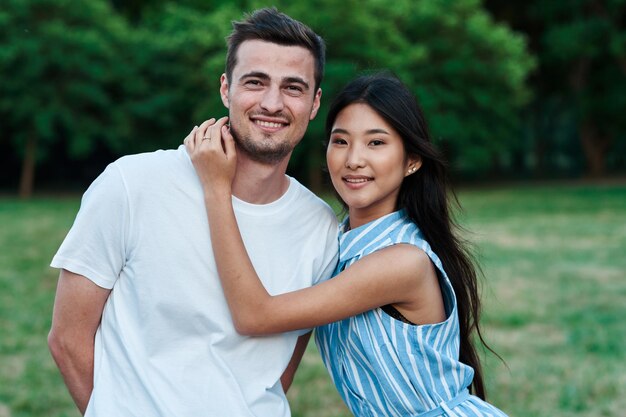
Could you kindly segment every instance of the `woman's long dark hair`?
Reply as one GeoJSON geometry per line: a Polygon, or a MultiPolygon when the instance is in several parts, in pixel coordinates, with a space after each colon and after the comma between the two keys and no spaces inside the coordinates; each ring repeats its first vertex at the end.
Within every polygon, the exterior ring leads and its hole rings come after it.
{"type": "Polygon", "coordinates": [[[397,203],[397,209],[405,209],[410,219],[417,224],[435,253],[439,256],[456,294],[460,328],[460,361],[474,368],[474,378],[470,387],[473,393],[484,399],[486,395],[479,356],[473,343],[472,336],[475,331],[482,344],[488,348],[482,337],[479,325],[481,308],[477,280],[477,270],[463,241],[455,234],[458,227],[451,215],[451,202],[458,206],[458,201],[449,184],[447,176],[447,167],[443,158],[430,140],[426,123],[415,97],[400,80],[387,72],[373,75],[363,76],[352,81],[340,92],[331,105],[326,119],[326,137],[330,137],[330,133],[336,118],[340,111],[353,103],[363,103],[368,105],[390,124],[402,138],[407,155],[418,155],[422,161],[421,168],[415,173],[404,178],[400,190],[397,203]]]}

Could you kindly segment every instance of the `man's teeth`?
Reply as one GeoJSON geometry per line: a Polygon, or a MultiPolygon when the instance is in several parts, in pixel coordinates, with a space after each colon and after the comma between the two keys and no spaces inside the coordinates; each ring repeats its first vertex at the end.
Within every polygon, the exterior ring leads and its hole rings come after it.
{"type": "Polygon", "coordinates": [[[282,126],[284,124],[280,123],[271,122],[256,120],[255,123],[263,127],[274,128],[278,128],[282,126]]]}

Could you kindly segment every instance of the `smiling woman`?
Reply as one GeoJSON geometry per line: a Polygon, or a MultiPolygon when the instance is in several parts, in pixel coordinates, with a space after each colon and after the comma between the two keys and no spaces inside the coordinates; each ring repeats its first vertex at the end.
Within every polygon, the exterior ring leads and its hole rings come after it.
{"type": "Polygon", "coordinates": [[[367,104],[356,103],[348,106],[339,113],[333,126],[327,151],[327,164],[333,185],[345,203],[350,209],[350,227],[355,228],[396,210],[398,196],[403,178],[417,171],[421,165],[421,160],[418,155],[410,156],[406,154],[402,139],[395,129],[367,104]]]}

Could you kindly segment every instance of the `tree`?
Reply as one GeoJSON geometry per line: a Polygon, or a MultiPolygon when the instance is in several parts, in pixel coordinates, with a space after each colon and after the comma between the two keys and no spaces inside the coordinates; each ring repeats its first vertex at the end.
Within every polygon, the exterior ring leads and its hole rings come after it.
{"type": "Polygon", "coordinates": [[[626,108],[626,29],[623,24],[626,17],[626,1],[578,0],[565,4],[558,2],[537,2],[532,11],[534,16],[544,24],[546,29],[542,37],[542,61],[546,63],[545,70],[551,72],[551,79],[560,81],[556,84],[567,92],[567,96],[572,102],[582,148],[587,162],[587,172],[592,177],[602,177],[606,172],[606,158],[615,140],[625,140],[626,122],[622,114],[626,108]]]}
{"type": "Polygon", "coordinates": [[[185,129],[191,130],[192,123],[198,124],[209,117],[220,117],[227,112],[222,103],[219,93],[220,77],[225,69],[225,38],[231,30],[231,21],[240,19],[242,11],[228,4],[215,6],[209,11],[175,3],[169,3],[147,15],[143,23],[147,35],[160,39],[159,53],[141,65],[150,76],[160,95],[168,95],[172,97],[172,106],[168,109],[170,117],[177,121],[178,134],[176,138],[177,143],[182,144],[181,132],[185,129]]]}
{"type": "MultiPolygon", "coordinates": [[[[5,140],[24,157],[20,193],[26,197],[32,190],[35,162],[51,157],[50,152],[60,150],[81,160],[104,148],[115,155],[178,145],[191,126],[209,117],[226,114],[218,94],[218,79],[224,68],[225,36],[231,31],[231,21],[240,19],[243,11],[252,11],[264,2],[249,0],[205,2],[201,0],[124,2],[97,0],[76,3],[69,0],[7,0],[0,14],[0,71],[7,75],[0,80],[0,114],[5,140]]],[[[518,109],[528,97],[524,80],[535,62],[527,52],[524,38],[492,20],[477,0],[445,0],[429,1],[397,0],[392,8],[384,0],[316,0],[309,2],[281,1],[275,2],[279,9],[312,26],[327,40],[328,50],[322,109],[293,156],[290,169],[315,189],[321,189],[321,167],[323,163],[324,115],[331,98],[350,79],[362,71],[389,67],[416,93],[430,123],[433,136],[461,172],[486,171],[506,157],[514,143],[518,109]]]]}
{"type": "Polygon", "coordinates": [[[571,159],[577,158],[577,152],[582,153],[587,175],[591,177],[600,177],[606,174],[608,157],[626,144],[626,122],[622,115],[626,102],[626,33],[624,25],[626,17],[626,0],[576,0],[568,2],[487,2],[487,7],[499,17],[530,36],[531,47],[538,57],[540,66],[531,81],[537,96],[529,112],[538,150],[538,160],[540,167],[545,152],[554,147],[571,159]],[[574,134],[570,134],[570,125],[574,127],[574,134]]]}
{"type": "Polygon", "coordinates": [[[175,4],[166,4],[148,9],[144,19],[132,26],[105,1],[80,2],[43,0],[29,1],[12,0],[0,14],[0,72],[11,75],[0,80],[0,114],[5,125],[5,140],[23,155],[19,194],[27,198],[32,192],[37,162],[50,158],[53,151],[61,149],[72,158],[84,160],[95,152],[106,149],[112,156],[180,145],[185,132],[201,119],[224,112],[221,102],[217,99],[219,76],[223,70],[224,36],[229,32],[230,20],[241,15],[240,11],[224,6],[208,13],[175,4]]]}
{"type": "MultiPolygon", "coordinates": [[[[315,27],[325,38],[328,45],[328,61],[324,89],[325,102],[329,100],[348,79],[365,70],[388,68],[397,74],[416,94],[430,123],[432,136],[445,150],[458,172],[485,172],[505,158],[510,149],[517,146],[518,111],[530,97],[525,81],[529,73],[535,67],[535,59],[528,53],[525,37],[510,30],[506,25],[496,23],[482,7],[480,0],[448,0],[428,1],[396,0],[391,8],[384,0],[348,0],[338,3],[331,0],[318,0],[314,2],[288,2],[283,10],[315,27]]],[[[311,132],[321,136],[321,121],[312,124],[311,132]]]]}
{"type": "Polygon", "coordinates": [[[124,66],[120,59],[128,32],[124,22],[115,16],[104,1],[74,2],[67,0],[34,0],[26,2],[18,0],[6,0],[0,13],[0,73],[5,74],[0,81],[0,117],[3,121],[4,141],[11,142],[23,155],[22,169],[19,190],[20,197],[28,197],[32,193],[36,163],[56,141],[65,141],[69,154],[79,157],[86,154],[94,148],[96,141],[114,143],[120,139],[119,129],[125,126],[125,116],[117,105],[122,95],[119,86],[125,74],[124,66]]]}

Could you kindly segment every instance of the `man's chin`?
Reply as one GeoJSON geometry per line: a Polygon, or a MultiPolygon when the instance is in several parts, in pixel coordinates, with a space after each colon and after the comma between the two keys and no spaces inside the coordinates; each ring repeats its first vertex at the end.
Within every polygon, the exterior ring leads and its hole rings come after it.
{"type": "Polygon", "coordinates": [[[239,153],[244,154],[248,159],[266,165],[276,165],[282,162],[286,158],[288,158],[293,150],[293,148],[285,146],[271,147],[265,147],[261,146],[251,138],[241,138],[237,135],[233,134],[234,139],[239,153]]]}
{"type": "Polygon", "coordinates": [[[285,158],[289,157],[291,150],[270,150],[264,149],[252,148],[238,144],[237,151],[245,155],[249,159],[255,162],[265,165],[273,166],[278,164],[282,162],[285,158]]]}

